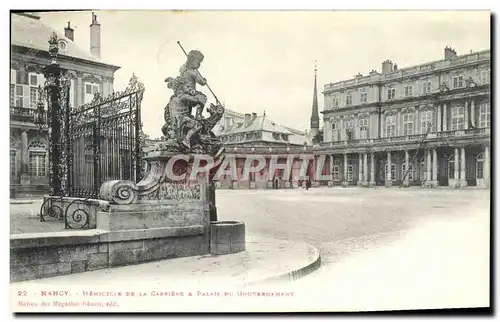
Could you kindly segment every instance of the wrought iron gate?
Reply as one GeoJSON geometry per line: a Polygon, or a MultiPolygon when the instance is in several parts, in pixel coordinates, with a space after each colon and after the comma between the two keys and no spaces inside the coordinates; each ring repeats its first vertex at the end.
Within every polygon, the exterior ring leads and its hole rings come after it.
{"type": "Polygon", "coordinates": [[[109,180],[126,180],[139,181],[141,177],[142,156],[141,146],[142,124],[140,116],[140,107],[144,90],[144,85],[138,81],[137,77],[133,75],[126,90],[120,92],[116,92],[105,98],[96,95],[93,101],[69,112],[67,125],[65,144],[67,171],[66,185],[68,196],[90,198],[97,198],[101,184],[109,180]]]}

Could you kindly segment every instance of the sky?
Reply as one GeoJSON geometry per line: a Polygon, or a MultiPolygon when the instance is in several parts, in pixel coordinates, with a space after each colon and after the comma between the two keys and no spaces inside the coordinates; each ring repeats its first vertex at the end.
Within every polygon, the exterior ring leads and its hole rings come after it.
{"type": "MultiPolygon", "coordinates": [[[[177,44],[178,40],[187,51],[194,49],[200,50],[205,57],[200,70],[219,99],[229,109],[243,113],[263,113],[276,122],[300,130],[309,129],[313,95],[314,66],[317,61],[319,111],[323,110],[322,88],[325,84],[351,78],[358,73],[366,75],[373,69],[380,71],[382,61],[390,59],[400,68],[443,59],[445,46],[453,47],[459,55],[490,48],[490,13],[485,11],[158,11],[96,11],[101,28],[101,58],[105,61],[122,67],[115,74],[114,90],[123,90],[134,72],[144,84],[146,89],[141,109],[144,131],[153,137],[160,137],[163,123],[163,111],[172,93],[164,84],[165,77],[176,77],[186,57],[177,44]]],[[[68,20],[75,30],[75,43],[83,49],[89,50],[91,12],[51,12],[41,14],[44,23],[63,33],[68,20]]],[[[198,88],[207,95],[210,102],[216,102],[207,87],[198,88]]]]}

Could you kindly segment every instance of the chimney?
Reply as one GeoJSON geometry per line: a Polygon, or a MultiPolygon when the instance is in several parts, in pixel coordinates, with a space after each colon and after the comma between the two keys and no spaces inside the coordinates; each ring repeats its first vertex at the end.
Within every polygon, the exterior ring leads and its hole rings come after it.
{"type": "Polygon", "coordinates": [[[361,78],[363,75],[360,73],[359,73],[353,77],[355,78],[358,79],[356,78],[361,78]]]}
{"type": "Polygon", "coordinates": [[[256,119],[257,117],[257,113],[253,112],[252,115],[252,120],[251,118],[252,121],[256,119]]]}
{"type": "Polygon", "coordinates": [[[244,116],[244,125],[245,127],[249,125],[250,125],[251,121],[251,114],[247,113],[244,116]]]}
{"type": "Polygon", "coordinates": [[[457,54],[455,50],[450,47],[446,46],[444,50],[445,60],[450,60],[456,58],[457,54]]]}
{"type": "Polygon", "coordinates": [[[90,26],[90,50],[92,55],[99,59],[100,59],[101,55],[101,37],[100,32],[101,26],[98,22],[97,20],[97,16],[92,12],[92,23],[90,26]]]}
{"type": "Polygon", "coordinates": [[[396,71],[398,70],[398,68],[397,64],[394,64],[393,70],[396,71]]]}
{"type": "Polygon", "coordinates": [[[453,48],[446,46],[444,49],[444,59],[448,60],[457,57],[457,52],[453,48]]]}
{"type": "Polygon", "coordinates": [[[372,69],[369,74],[370,75],[378,74],[377,73],[377,71],[373,69],[372,69]]]}
{"type": "Polygon", "coordinates": [[[70,23],[71,22],[68,22],[68,26],[64,29],[65,33],[65,36],[71,40],[72,41],[74,41],[74,29],[71,28],[70,23]]]}
{"type": "Polygon", "coordinates": [[[393,71],[393,65],[392,61],[388,60],[385,60],[382,64],[382,74],[389,73],[393,71]]]}

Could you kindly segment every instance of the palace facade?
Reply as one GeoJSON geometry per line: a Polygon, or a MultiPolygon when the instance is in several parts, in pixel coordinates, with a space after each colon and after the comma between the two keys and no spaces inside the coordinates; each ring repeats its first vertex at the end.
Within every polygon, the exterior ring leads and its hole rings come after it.
{"type": "Polygon", "coordinates": [[[277,164],[285,164],[290,156],[291,178],[299,175],[301,161],[298,156],[305,151],[312,152],[309,139],[306,133],[278,124],[267,117],[265,112],[261,115],[254,113],[243,114],[226,109],[224,116],[214,129],[214,133],[221,139],[224,145],[226,158],[234,158],[235,162],[237,179],[225,176],[215,184],[219,188],[245,189],[288,188],[297,187],[302,183],[298,181],[293,181],[289,178],[285,178],[285,169],[275,169],[274,181],[269,180],[269,173],[273,156],[277,164]],[[263,156],[266,162],[264,168],[257,173],[251,173],[247,179],[242,179],[244,176],[245,162],[251,162],[246,165],[257,166],[256,161],[251,160],[251,156],[263,156]]]}
{"type": "Polygon", "coordinates": [[[324,85],[323,142],[314,148],[315,155],[326,155],[332,180],[321,184],[349,186],[413,186],[436,187],[440,186],[459,187],[475,186],[490,187],[490,98],[491,52],[487,50],[459,55],[451,48],[445,47],[443,59],[401,69],[389,60],[384,61],[380,72],[373,70],[366,76],[359,74],[351,79],[324,85]]]}
{"type": "Polygon", "coordinates": [[[97,20],[97,16],[93,14],[90,26],[90,44],[87,50],[78,47],[74,42],[75,33],[68,22],[64,35],[57,33],[54,29],[43,24],[42,19],[37,14],[23,13],[21,14],[11,14],[11,50],[10,83],[10,183],[12,197],[18,197],[40,195],[48,192],[48,134],[47,129],[40,129],[34,122],[35,112],[38,100],[38,87],[44,85],[43,68],[51,63],[48,51],[48,41],[54,31],[58,34],[59,48],[58,62],[63,70],[67,71],[71,79],[70,98],[70,105],[74,107],[90,102],[97,91],[105,96],[113,92],[114,74],[120,67],[103,62],[100,56],[101,49],[100,30],[101,26],[97,20]]]}

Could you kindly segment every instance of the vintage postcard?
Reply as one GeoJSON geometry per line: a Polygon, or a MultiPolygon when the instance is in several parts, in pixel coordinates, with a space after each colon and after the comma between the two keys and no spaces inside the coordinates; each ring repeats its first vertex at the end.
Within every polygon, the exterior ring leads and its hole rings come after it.
{"type": "Polygon", "coordinates": [[[99,10],[91,11],[10,11],[10,296],[11,312],[351,312],[473,308],[479,313],[490,313],[490,200],[492,183],[491,108],[491,12],[484,11],[241,11],[99,10]]]}

